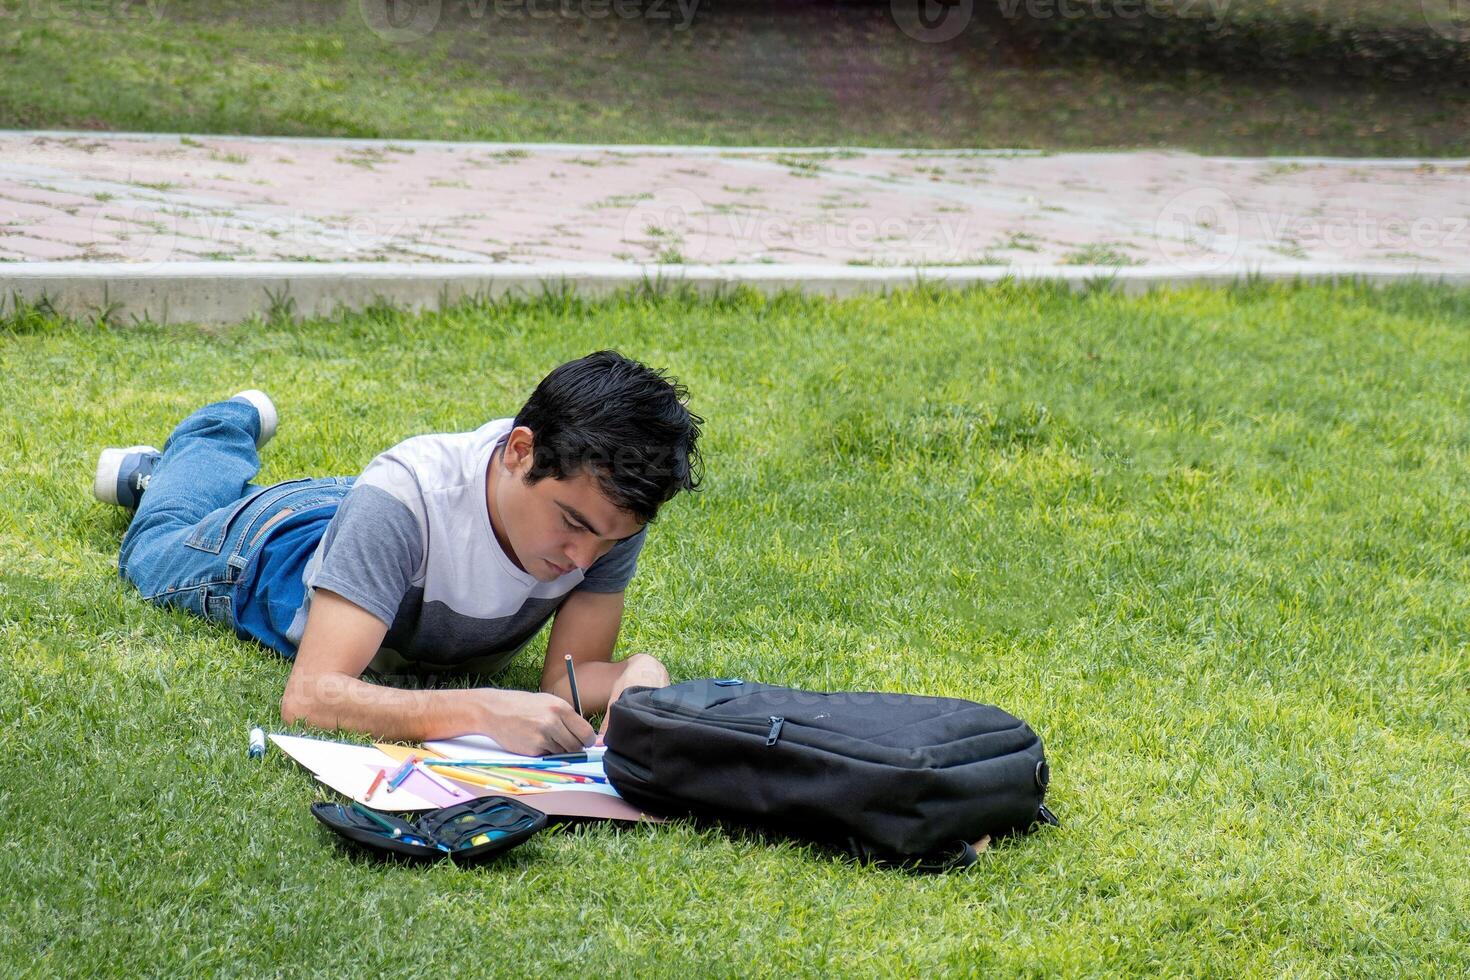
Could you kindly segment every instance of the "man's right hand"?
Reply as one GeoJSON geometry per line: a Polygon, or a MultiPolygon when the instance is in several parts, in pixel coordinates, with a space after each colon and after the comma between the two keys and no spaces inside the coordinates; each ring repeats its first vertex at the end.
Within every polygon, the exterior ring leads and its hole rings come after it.
{"type": "Polygon", "coordinates": [[[596,734],[592,726],[563,699],[553,694],[503,690],[486,690],[483,704],[485,715],[482,731],[496,740],[506,751],[519,754],[536,755],[576,752],[593,743],[596,734]]]}
{"type": "Polygon", "coordinates": [[[329,730],[338,728],[367,732],[386,739],[418,742],[477,733],[491,735],[509,751],[527,754],[545,754],[577,751],[593,742],[596,732],[564,699],[551,694],[488,689],[403,690],[363,681],[360,676],[379,648],[389,626],[371,613],[327,589],[317,589],[281,705],[282,720],[288,724],[301,721],[329,730]]]}

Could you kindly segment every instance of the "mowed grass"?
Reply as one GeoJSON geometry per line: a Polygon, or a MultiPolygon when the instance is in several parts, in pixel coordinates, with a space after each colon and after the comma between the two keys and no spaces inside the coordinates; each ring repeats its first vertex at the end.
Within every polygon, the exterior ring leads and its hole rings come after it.
{"type": "MultiPolygon", "coordinates": [[[[3,387],[0,612],[0,879],[0,961],[9,973],[451,974],[842,975],[1453,975],[1469,969],[1467,854],[1470,500],[1470,292],[1423,286],[1385,289],[1258,286],[1131,297],[1039,287],[827,301],[739,294],[708,301],[648,293],[595,303],[556,297],[410,316],[383,309],[302,323],[258,322],[224,330],[33,321],[0,340],[3,387]],[[654,651],[677,678],[730,675],[819,689],[898,690],[995,702],[1028,720],[1044,737],[1054,772],[1050,801],[1065,826],[994,846],[967,872],[933,878],[859,867],[799,845],[680,824],[552,831],[481,869],[388,867],[343,851],[308,814],[308,803],[331,795],[281,754],[246,761],[247,726],[279,727],[277,703],[289,665],[224,628],[146,605],[114,570],[125,514],[91,499],[92,464],[100,447],[161,440],[193,407],[251,385],[270,391],[283,413],[260,479],[357,473],[375,453],[416,432],[467,429],[513,412],[550,366],[607,345],[671,370],[689,384],[707,427],[708,488],[661,515],[631,587],[621,649],[654,651]]],[[[499,683],[533,685],[544,634],[499,683]]]]}
{"type": "MultiPolygon", "coordinates": [[[[1462,79],[1347,78],[1296,35],[1309,7],[1332,25],[1356,25],[1365,9],[1424,28],[1419,0],[1325,8],[1318,1],[1175,4],[1193,17],[1217,11],[1233,24],[1279,23],[1279,43],[1294,51],[1303,77],[1209,71],[1187,61],[1161,59],[1136,68],[1035,40],[980,3],[967,32],[949,44],[920,43],[900,30],[888,3],[557,3],[454,2],[393,5],[405,29],[417,10],[440,10],[421,36],[371,31],[373,2],[194,0],[188,3],[52,0],[0,0],[0,127],[470,140],[819,146],[852,145],[1065,149],[1174,148],[1210,153],[1464,156],[1470,89],[1462,79]],[[647,7],[644,18],[615,14],[647,7]]],[[[1065,20],[1074,36],[1114,25],[1112,3],[1076,4],[1065,20]]],[[[1120,0],[1134,18],[1143,5],[1120,0]]],[[[1215,28],[1200,26],[1210,49],[1215,28]]]]}

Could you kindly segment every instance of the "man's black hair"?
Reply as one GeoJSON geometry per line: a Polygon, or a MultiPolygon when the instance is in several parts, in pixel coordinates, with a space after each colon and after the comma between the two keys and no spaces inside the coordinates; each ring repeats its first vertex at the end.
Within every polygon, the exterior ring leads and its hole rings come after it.
{"type": "Polygon", "coordinates": [[[652,522],[660,506],[679,492],[698,490],[702,477],[702,459],[697,444],[703,419],[686,409],[687,389],[675,380],[613,350],[602,350],[556,367],[540,383],[515,418],[514,425],[529,427],[535,440],[532,467],[526,481],[535,483],[546,477],[560,480],[590,471],[609,500],[644,523],[652,522]]]}

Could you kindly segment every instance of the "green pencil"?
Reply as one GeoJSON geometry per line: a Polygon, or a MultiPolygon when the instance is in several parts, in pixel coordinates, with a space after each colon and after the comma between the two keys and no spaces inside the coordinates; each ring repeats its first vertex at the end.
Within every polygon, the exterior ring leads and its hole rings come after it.
{"type": "Polygon", "coordinates": [[[361,806],[357,803],[353,802],[352,809],[380,826],[385,830],[390,832],[392,836],[396,838],[402,836],[402,830],[378,814],[361,806]]]}

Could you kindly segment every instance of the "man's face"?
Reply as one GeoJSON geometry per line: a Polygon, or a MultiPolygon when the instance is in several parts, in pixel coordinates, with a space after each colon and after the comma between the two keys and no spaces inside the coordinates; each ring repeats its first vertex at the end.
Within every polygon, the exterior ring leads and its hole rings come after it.
{"type": "Polygon", "coordinates": [[[519,566],[540,581],[551,581],[579,567],[585,570],[620,541],[636,534],[643,526],[635,516],[616,507],[599,489],[594,475],[584,471],[561,481],[547,477],[530,486],[524,479],[532,464],[533,437],[529,429],[520,426],[510,434],[502,457],[492,464],[492,478],[487,483],[488,504],[497,536],[519,566]]]}

